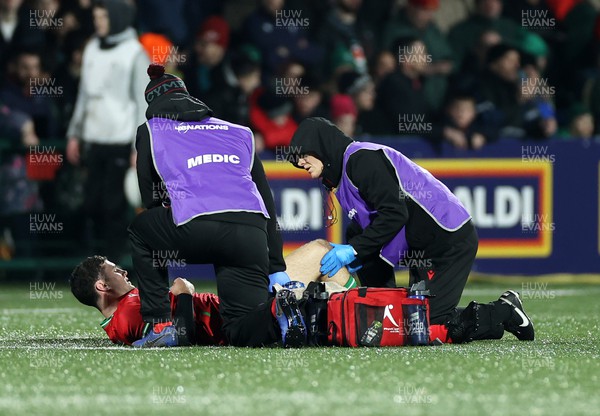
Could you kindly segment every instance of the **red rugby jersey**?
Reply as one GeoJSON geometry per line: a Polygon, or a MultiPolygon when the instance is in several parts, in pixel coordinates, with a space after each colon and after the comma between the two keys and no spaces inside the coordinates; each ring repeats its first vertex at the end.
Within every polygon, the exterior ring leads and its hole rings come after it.
{"type": "MultiPolygon", "coordinates": [[[[141,338],[145,324],[140,313],[140,301],[139,292],[136,287],[126,294],[120,299],[116,310],[111,317],[105,319],[101,324],[110,339],[115,343],[131,345],[135,341],[141,338]]],[[[191,342],[197,345],[226,345],[226,339],[221,329],[222,321],[219,311],[219,300],[216,295],[209,293],[194,293],[193,298],[194,318],[196,326],[196,339],[191,342]]],[[[177,300],[169,291],[172,315],[174,314],[177,300]]]]}

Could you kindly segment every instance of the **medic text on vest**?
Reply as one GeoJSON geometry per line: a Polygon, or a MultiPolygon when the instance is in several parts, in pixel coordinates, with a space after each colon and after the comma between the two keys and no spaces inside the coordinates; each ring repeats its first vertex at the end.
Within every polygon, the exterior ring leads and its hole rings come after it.
{"type": "Polygon", "coordinates": [[[202,154],[204,155],[199,155],[194,158],[190,158],[187,160],[188,170],[196,166],[205,164],[210,163],[225,163],[238,164],[240,163],[240,159],[238,155],[220,154],[202,154]]]}

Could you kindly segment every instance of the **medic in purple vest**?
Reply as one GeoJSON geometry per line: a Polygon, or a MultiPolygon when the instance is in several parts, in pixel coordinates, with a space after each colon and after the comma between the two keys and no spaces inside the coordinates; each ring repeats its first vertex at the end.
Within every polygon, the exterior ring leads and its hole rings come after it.
{"type": "Polygon", "coordinates": [[[334,246],[321,260],[321,274],[332,276],[344,265],[357,272],[362,285],[395,287],[394,268],[397,264],[409,268],[410,285],[423,280],[431,293],[429,339],[458,343],[477,340],[502,338],[505,330],[524,341],[535,339],[532,320],[526,315],[518,291],[507,290],[495,301],[484,304],[473,301],[465,308],[457,307],[477,252],[478,238],[468,212],[444,184],[398,151],[388,147],[366,142],[356,142],[346,136],[332,123],[322,118],[308,118],[301,123],[291,141],[290,160],[296,167],[304,169],[314,178],[321,178],[324,185],[335,194],[345,215],[352,220],[346,234],[347,244],[334,246]]]}
{"type": "Polygon", "coordinates": [[[335,194],[344,214],[351,222],[346,232],[347,244],[335,246],[322,260],[321,273],[332,276],[344,265],[356,271],[362,284],[368,286],[395,287],[394,267],[399,265],[409,268],[411,284],[424,279],[432,295],[430,312],[432,324],[445,322],[455,311],[477,252],[478,238],[469,213],[447,187],[430,173],[396,150],[382,145],[353,141],[327,120],[320,118],[309,118],[302,122],[292,138],[290,154],[297,156],[290,161],[297,167],[304,169],[314,178],[321,178],[325,187],[335,194]]]}
{"type": "Polygon", "coordinates": [[[149,107],[146,113],[147,122],[138,128],[136,140],[138,181],[143,204],[146,209],[134,218],[129,228],[133,264],[139,287],[142,319],[148,324],[143,337],[132,344],[137,347],[169,347],[178,345],[186,323],[172,316],[168,292],[170,267],[180,267],[190,264],[212,264],[216,276],[224,334],[231,345],[244,346],[270,345],[281,340],[284,346],[301,346],[305,341],[306,329],[293,293],[287,290],[279,291],[274,300],[268,291],[271,278],[285,273],[281,236],[277,229],[275,205],[261,162],[255,155],[253,134],[249,128],[214,117],[211,109],[197,98],[190,96],[183,81],[174,75],[165,73],[162,65],[153,64],[147,69],[150,80],[144,94],[149,107]],[[276,321],[282,333],[276,333],[276,321]]]}

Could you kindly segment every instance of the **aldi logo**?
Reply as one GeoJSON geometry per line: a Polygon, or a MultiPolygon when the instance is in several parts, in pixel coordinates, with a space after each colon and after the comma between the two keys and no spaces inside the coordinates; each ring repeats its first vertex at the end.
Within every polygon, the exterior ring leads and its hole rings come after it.
{"type": "Polygon", "coordinates": [[[551,255],[554,228],[552,206],[552,182],[553,164],[549,161],[542,161],[523,163],[521,159],[490,159],[466,160],[456,159],[440,161],[421,160],[417,162],[444,183],[455,194],[472,216],[472,220],[477,229],[479,236],[478,258],[523,257],[547,257],[551,255]]]}

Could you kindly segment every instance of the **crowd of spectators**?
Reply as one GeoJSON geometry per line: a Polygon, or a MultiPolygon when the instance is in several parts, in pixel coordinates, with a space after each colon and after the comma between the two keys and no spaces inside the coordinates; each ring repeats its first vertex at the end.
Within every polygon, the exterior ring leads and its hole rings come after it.
{"type": "MultiPolygon", "coordinates": [[[[102,73],[133,68],[131,90],[148,79],[139,68],[154,60],[183,79],[190,93],[207,103],[218,117],[253,128],[259,151],[287,144],[301,119],[317,115],[332,119],[345,133],[353,137],[384,136],[420,136],[437,146],[445,142],[461,149],[479,149],[487,144],[508,137],[535,140],[594,140],[600,128],[600,17],[591,0],[442,0],[469,5],[470,12],[444,30],[438,26],[441,0],[257,0],[253,9],[245,2],[214,0],[0,0],[0,187],[0,231],[14,239],[23,216],[49,205],[76,212],[85,204],[72,191],[83,186],[85,173],[74,167],[79,164],[79,146],[86,118],[94,118],[99,126],[113,126],[116,115],[90,114],[81,96],[110,94],[111,81],[97,82],[102,73]],[[69,138],[64,166],[51,172],[49,183],[32,180],[23,149],[69,138]],[[129,54],[130,66],[111,63],[101,70],[89,63],[94,38],[99,49],[111,48],[132,34],[147,56],[129,54]],[[110,17],[110,33],[101,35],[95,11],[98,7],[121,11],[110,17]],[[97,76],[81,80],[84,71],[97,76]],[[117,4],[127,3],[131,14],[117,4]]],[[[0,258],[10,257],[5,237],[0,248],[0,258]]],[[[143,123],[143,110],[137,109],[133,122],[143,123]]],[[[138,105],[142,97],[132,97],[132,106],[138,105]]]]}

